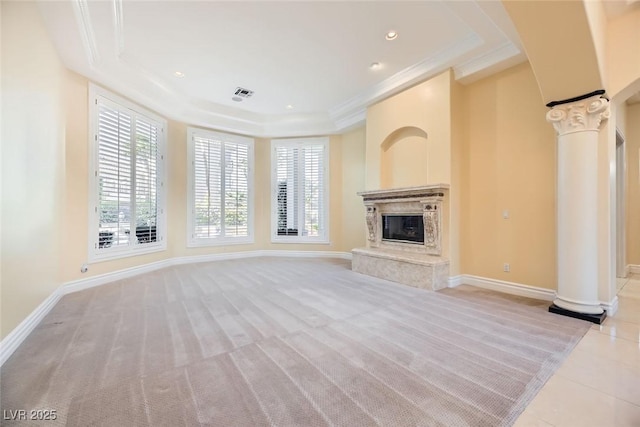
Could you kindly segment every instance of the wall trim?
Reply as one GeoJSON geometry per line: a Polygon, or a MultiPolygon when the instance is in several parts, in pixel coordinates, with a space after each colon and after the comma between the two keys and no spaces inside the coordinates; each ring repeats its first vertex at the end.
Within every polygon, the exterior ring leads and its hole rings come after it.
{"type": "Polygon", "coordinates": [[[253,251],[246,251],[189,256],[177,257],[120,270],[91,277],[84,279],[79,279],[65,283],[62,287],[63,295],[91,288],[115,281],[154,271],[171,266],[187,264],[246,258],[263,257],[321,258],[332,258],[351,259],[351,253],[347,252],[329,251],[299,251],[277,250],[257,250],[253,251]]]}
{"type": "MultiPolygon", "coordinates": [[[[505,293],[527,297],[542,300],[553,301],[556,296],[556,291],[551,289],[541,288],[523,284],[505,281],[472,275],[463,274],[449,277],[449,287],[452,288],[461,284],[465,284],[481,288],[493,290],[505,293]]],[[[607,315],[612,316],[617,312],[619,304],[618,296],[616,296],[609,302],[599,301],[600,305],[607,313],[607,315]]]]}
{"type": "Polygon", "coordinates": [[[79,279],[64,283],[62,286],[62,294],[65,295],[91,288],[115,281],[150,272],[173,265],[171,259],[158,261],[133,267],[102,274],[82,279],[79,279]]]}
{"type": "Polygon", "coordinates": [[[52,293],[32,312],[14,329],[0,342],[0,366],[2,366],[42,320],[51,310],[57,303],[63,295],[61,286],[52,293]]]}
{"type": "Polygon", "coordinates": [[[298,251],[276,250],[257,250],[253,251],[233,252],[171,258],[112,272],[67,282],[58,288],[48,297],[13,330],[0,342],[0,367],[8,359],[64,295],[91,288],[115,281],[154,271],[175,265],[245,258],[260,257],[324,258],[335,258],[351,260],[351,252],[325,251],[298,251]]]}
{"type": "Polygon", "coordinates": [[[600,301],[600,306],[606,311],[608,316],[612,316],[617,312],[619,304],[618,296],[614,296],[614,297],[610,302],[606,302],[600,301]]]}
{"type": "Polygon", "coordinates": [[[463,274],[464,275],[454,277],[461,277],[460,284],[466,284],[481,288],[493,290],[514,295],[522,296],[542,300],[553,301],[556,295],[556,291],[551,289],[535,287],[533,286],[483,277],[473,275],[463,274]]]}
{"type": "Polygon", "coordinates": [[[457,287],[463,283],[463,279],[464,275],[457,275],[455,276],[450,276],[448,280],[448,287],[451,288],[457,287]]]}
{"type": "Polygon", "coordinates": [[[627,273],[636,274],[640,274],[640,265],[634,264],[628,264],[626,268],[627,269],[627,273]]]}

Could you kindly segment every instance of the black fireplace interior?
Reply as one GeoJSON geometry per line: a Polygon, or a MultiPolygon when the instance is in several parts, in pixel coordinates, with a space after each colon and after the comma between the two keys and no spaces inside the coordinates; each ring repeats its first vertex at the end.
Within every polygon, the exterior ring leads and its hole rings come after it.
{"type": "Polygon", "coordinates": [[[415,243],[424,243],[424,234],[423,215],[382,215],[382,224],[383,240],[397,241],[415,243]]]}

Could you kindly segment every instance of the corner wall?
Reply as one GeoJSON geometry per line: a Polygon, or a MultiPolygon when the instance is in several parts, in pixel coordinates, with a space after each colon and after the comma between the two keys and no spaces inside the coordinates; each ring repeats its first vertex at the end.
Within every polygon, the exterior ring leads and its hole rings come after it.
{"type": "Polygon", "coordinates": [[[2,63],[1,67],[2,117],[2,137],[1,278],[2,288],[1,303],[1,338],[5,337],[40,304],[56,290],[61,282],[60,260],[65,248],[62,243],[65,237],[61,229],[64,196],[65,138],[64,89],[67,73],[48,37],[36,4],[32,2],[1,2],[1,17],[2,63]]]}

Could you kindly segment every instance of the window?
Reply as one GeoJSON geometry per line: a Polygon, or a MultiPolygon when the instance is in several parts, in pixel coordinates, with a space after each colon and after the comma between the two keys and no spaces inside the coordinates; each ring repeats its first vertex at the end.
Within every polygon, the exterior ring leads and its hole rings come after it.
{"type": "Polygon", "coordinates": [[[155,115],[94,85],[90,85],[91,134],[90,197],[90,229],[89,234],[90,260],[97,261],[134,255],[166,249],[164,202],[164,130],[167,122],[155,115]]]}
{"type": "Polygon", "coordinates": [[[295,242],[328,243],[328,190],[329,186],[328,173],[328,138],[305,138],[307,139],[272,140],[272,242],[295,242]]]}
{"type": "Polygon", "coordinates": [[[242,243],[253,243],[252,197],[253,177],[253,162],[254,140],[249,138],[198,129],[190,128],[188,134],[189,157],[188,206],[188,241],[190,246],[242,243]]]}

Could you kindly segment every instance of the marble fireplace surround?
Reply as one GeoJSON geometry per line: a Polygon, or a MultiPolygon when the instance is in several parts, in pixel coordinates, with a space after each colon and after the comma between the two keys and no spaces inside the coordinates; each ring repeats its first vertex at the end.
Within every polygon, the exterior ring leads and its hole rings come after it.
{"type": "Polygon", "coordinates": [[[366,211],[365,218],[367,226],[367,247],[352,250],[352,269],[357,272],[393,281],[411,286],[435,290],[447,287],[449,274],[449,260],[442,255],[442,241],[448,236],[443,236],[443,205],[448,192],[449,186],[445,184],[436,184],[427,186],[368,191],[358,193],[363,199],[366,211]],[[424,229],[424,243],[406,242],[383,239],[383,215],[422,215],[424,229]]]}

